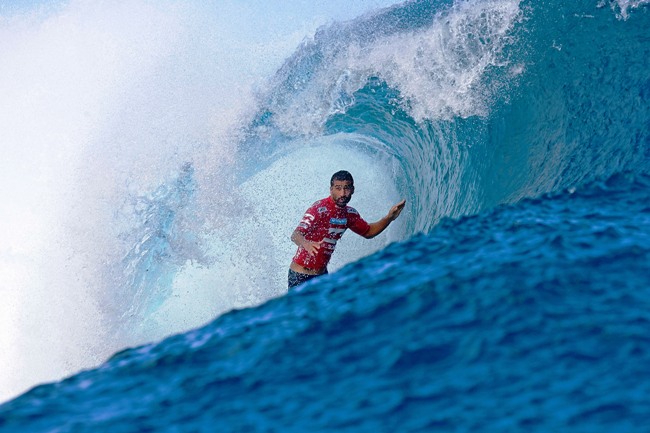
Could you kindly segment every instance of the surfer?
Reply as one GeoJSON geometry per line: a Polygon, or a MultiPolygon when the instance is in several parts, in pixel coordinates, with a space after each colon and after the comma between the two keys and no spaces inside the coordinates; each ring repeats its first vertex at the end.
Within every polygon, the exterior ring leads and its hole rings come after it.
{"type": "Polygon", "coordinates": [[[327,265],[335,248],[336,244],[347,228],[368,239],[375,237],[385,230],[391,222],[399,216],[405,205],[404,199],[390,209],[387,215],[375,223],[367,223],[354,208],[347,205],[354,192],[354,183],[352,175],[348,172],[342,170],[333,174],[330,183],[330,196],[316,202],[307,210],[298,226],[291,235],[291,240],[299,247],[290,265],[288,276],[288,285],[289,289],[317,276],[327,274],[327,265]]]}

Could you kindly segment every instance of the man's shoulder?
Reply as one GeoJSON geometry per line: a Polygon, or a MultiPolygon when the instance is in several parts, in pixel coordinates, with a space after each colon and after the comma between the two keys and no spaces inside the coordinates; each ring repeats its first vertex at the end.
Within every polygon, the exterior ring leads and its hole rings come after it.
{"type": "Polygon", "coordinates": [[[360,216],[359,212],[354,208],[351,206],[346,206],[346,211],[348,214],[352,214],[355,215],[360,216]]]}
{"type": "Polygon", "coordinates": [[[315,202],[310,206],[309,210],[318,214],[324,214],[329,212],[329,204],[327,198],[325,198],[315,202]]]}

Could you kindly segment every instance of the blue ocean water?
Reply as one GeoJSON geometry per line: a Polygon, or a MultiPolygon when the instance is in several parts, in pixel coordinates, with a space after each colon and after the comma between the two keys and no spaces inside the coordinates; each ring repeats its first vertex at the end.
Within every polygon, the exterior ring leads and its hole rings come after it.
{"type": "Polygon", "coordinates": [[[103,310],[102,320],[115,324],[102,337],[132,343],[167,318],[187,261],[222,272],[211,284],[217,293],[237,293],[229,311],[198,328],[119,352],[105,362],[60,381],[43,384],[0,406],[0,431],[481,431],[560,431],[583,432],[648,431],[650,340],[650,127],[649,10],[646,2],[413,1],[323,26],[292,53],[255,96],[257,104],[236,135],[237,152],[229,174],[241,192],[259,191],[263,201],[226,197],[255,219],[241,229],[218,213],[219,233],[208,252],[202,246],[200,190],[200,161],[183,164],[148,194],[132,195],[115,214],[132,212],[120,234],[129,247],[121,259],[103,268],[111,282],[122,281],[100,299],[117,298],[103,310]],[[271,236],[287,236],[311,198],[280,206],[283,184],[303,179],[332,153],[336,166],[354,165],[358,174],[355,206],[363,213],[385,212],[396,197],[407,197],[408,207],[385,239],[368,250],[341,242],[335,271],[287,294],[282,281],[291,251],[280,253],[264,229],[267,215],[296,210],[271,236]],[[243,245],[238,258],[255,242],[260,252],[250,260],[269,272],[246,281],[231,279],[225,271],[232,266],[226,236],[243,245]],[[346,256],[346,249],[357,249],[358,257],[346,256]],[[266,281],[272,288],[261,294],[266,281]]]}

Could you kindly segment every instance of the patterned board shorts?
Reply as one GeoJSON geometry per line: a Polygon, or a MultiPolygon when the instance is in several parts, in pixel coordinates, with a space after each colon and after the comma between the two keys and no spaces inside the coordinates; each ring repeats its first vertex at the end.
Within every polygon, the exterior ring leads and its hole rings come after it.
{"type": "Polygon", "coordinates": [[[288,289],[291,289],[309,280],[322,275],[327,274],[327,270],[322,274],[317,275],[313,275],[305,274],[293,271],[294,270],[289,269],[288,276],[288,289]]]}

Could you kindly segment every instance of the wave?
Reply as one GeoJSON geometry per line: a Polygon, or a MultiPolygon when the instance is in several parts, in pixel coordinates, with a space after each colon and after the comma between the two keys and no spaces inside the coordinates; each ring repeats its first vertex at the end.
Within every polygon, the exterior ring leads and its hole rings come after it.
{"type": "Polygon", "coordinates": [[[276,76],[265,106],[251,132],[258,140],[250,146],[257,152],[277,146],[277,136],[288,137],[343,134],[342,140],[356,141],[357,147],[394,156],[400,169],[393,170],[395,185],[410,198],[411,208],[408,233],[427,232],[443,217],[476,213],[499,204],[568,187],[627,170],[644,173],[647,169],[647,110],[648,80],[643,68],[648,52],[644,31],[645,14],[641,12],[624,21],[630,8],[641,4],[618,4],[621,16],[594,2],[550,2],[540,5],[517,1],[486,1],[482,2],[412,2],[375,16],[327,27],[298,49],[276,76]],[[269,127],[277,131],[270,140],[259,140],[269,134],[269,127]]]}
{"type": "Polygon", "coordinates": [[[196,327],[231,309],[255,305],[285,294],[285,271],[294,250],[288,236],[308,204],[326,194],[330,173],[344,167],[354,174],[358,187],[353,203],[369,221],[380,217],[403,196],[409,207],[387,233],[370,242],[344,237],[332,263],[332,271],[420,233],[429,234],[444,219],[485,212],[500,205],[570,188],[623,171],[641,175],[648,172],[650,82],[645,71],[649,53],[647,2],[537,2],[494,0],[489,1],[412,1],[323,26],[291,53],[278,40],[264,44],[241,38],[223,17],[215,30],[216,12],[170,2],[158,7],[145,3],[108,9],[81,2],[33,21],[3,20],[2,33],[22,43],[7,64],[24,66],[26,80],[4,75],[0,81],[14,102],[30,96],[2,117],[3,130],[12,130],[10,160],[30,160],[23,149],[41,157],[45,173],[18,188],[19,206],[6,213],[16,220],[33,221],[38,235],[8,234],[13,249],[1,263],[12,272],[10,297],[29,318],[26,328],[9,312],[6,347],[16,347],[2,371],[15,371],[26,362],[41,380],[52,376],[52,358],[44,367],[31,356],[62,334],[69,342],[54,349],[58,374],[98,363],[116,350],[196,327]],[[40,132],[29,134],[18,117],[28,112],[40,132]],[[44,316],[53,328],[25,337],[44,316]],[[59,58],[45,56],[41,47],[68,47],[74,50],[52,50],[59,58]],[[51,110],[34,114],[43,93],[51,110]],[[282,55],[276,73],[264,56],[282,55]],[[40,217],[41,207],[55,210],[54,217],[40,217]],[[44,68],[55,73],[44,77],[33,72],[44,68]],[[125,24],[117,36],[110,22],[125,24]]]}

